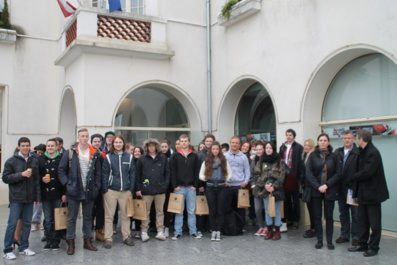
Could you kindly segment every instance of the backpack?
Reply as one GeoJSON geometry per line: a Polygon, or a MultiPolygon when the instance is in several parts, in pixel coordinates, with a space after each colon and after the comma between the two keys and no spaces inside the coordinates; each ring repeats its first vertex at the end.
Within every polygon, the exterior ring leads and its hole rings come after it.
{"type": "Polygon", "coordinates": [[[230,210],[226,212],[224,218],[224,222],[222,232],[223,235],[232,236],[240,235],[242,234],[243,226],[243,221],[239,213],[232,209],[230,209],[230,210]]]}

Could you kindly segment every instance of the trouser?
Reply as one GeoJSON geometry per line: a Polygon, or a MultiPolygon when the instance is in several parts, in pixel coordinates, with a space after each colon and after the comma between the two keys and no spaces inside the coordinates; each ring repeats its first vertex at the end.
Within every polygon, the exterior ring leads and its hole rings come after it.
{"type": "Polygon", "coordinates": [[[143,195],[142,197],[146,204],[147,219],[142,221],[141,224],[141,231],[143,232],[147,232],[149,227],[150,221],[150,215],[151,207],[154,200],[155,205],[156,219],[156,224],[157,232],[162,232],[164,229],[164,213],[163,209],[165,200],[165,194],[159,194],[154,196],[150,195],[143,195]]]}
{"type": "Polygon", "coordinates": [[[226,187],[225,206],[224,210],[226,212],[231,208],[237,212],[241,217],[242,222],[241,227],[244,227],[245,225],[245,208],[239,208],[237,207],[238,203],[238,190],[242,187],[238,186],[232,186],[230,187],[226,187]]]}
{"type": "Polygon", "coordinates": [[[41,201],[39,204],[34,204],[33,208],[32,223],[39,223],[37,224],[41,223],[42,218],[43,208],[41,201]]]}
{"type": "Polygon", "coordinates": [[[381,237],[382,226],[381,219],[381,203],[377,204],[360,204],[358,207],[358,214],[359,236],[359,245],[363,246],[367,246],[371,249],[378,251],[379,249],[379,245],[381,237]],[[371,234],[369,233],[371,229],[371,234]]]}
{"type": "Polygon", "coordinates": [[[112,230],[113,225],[113,221],[117,205],[119,205],[120,212],[122,220],[121,227],[122,237],[123,241],[130,236],[130,220],[126,213],[127,207],[128,198],[131,194],[130,190],[122,191],[117,191],[109,189],[107,193],[104,194],[104,200],[105,222],[105,241],[112,241],[113,229],[112,230]]]}
{"type": "Polygon", "coordinates": [[[339,211],[340,215],[341,229],[341,237],[348,238],[357,239],[359,238],[358,227],[358,206],[356,206],[350,205],[346,203],[346,197],[344,196],[340,196],[338,200],[339,211]]]}
{"type": "Polygon", "coordinates": [[[56,199],[52,200],[44,200],[42,201],[44,216],[44,226],[47,244],[59,244],[60,242],[61,233],[62,232],[55,230],[55,224],[54,209],[57,208],[61,207],[61,199],[56,199]]]}
{"type": "Polygon", "coordinates": [[[274,217],[270,217],[270,215],[268,213],[268,207],[269,197],[267,197],[263,199],[265,209],[266,221],[267,226],[275,225],[276,226],[281,226],[281,218],[280,205],[281,201],[275,201],[275,208],[276,216],[274,217]]]}
{"type": "MultiPolygon", "coordinates": [[[[195,211],[196,199],[196,190],[192,190],[190,189],[194,186],[183,187],[185,186],[179,186],[180,190],[174,191],[174,193],[179,194],[183,194],[184,196],[184,200],[186,203],[186,207],[188,215],[188,220],[189,234],[193,234],[197,232],[196,221],[195,211]]],[[[181,214],[176,214],[175,219],[174,230],[175,228],[175,234],[182,234],[183,220],[183,213],[181,214]]],[[[184,210],[185,203],[184,202],[182,208],[182,213],[184,210]]]]}
{"type": "Polygon", "coordinates": [[[68,220],[66,236],[66,240],[70,240],[75,239],[76,235],[75,233],[76,229],[76,223],[79,211],[80,203],[82,206],[83,223],[82,227],[83,237],[85,239],[91,237],[92,229],[92,209],[94,202],[93,200],[75,200],[68,198],[68,207],[69,211],[68,216],[68,220]]]}
{"type": "Polygon", "coordinates": [[[313,204],[311,200],[310,202],[307,202],[306,205],[308,210],[310,223],[310,229],[315,229],[314,212],[313,208],[313,204]]]}
{"type": "Polygon", "coordinates": [[[324,207],[324,212],[326,223],[326,235],[327,243],[332,243],[333,227],[333,213],[334,209],[335,201],[331,200],[326,200],[322,194],[322,197],[312,197],[313,208],[314,212],[315,228],[317,236],[318,241],[323,241],[322,215],[323,211],[323,205],[324,207]]]}
{"type": "Polygon", "coordinates": [[[254,197],[252,191],[253,190],[249,190],[250,207],[249,207],[248,211],[248,215],[251,220],[256,218],[256,212],[255,208],[254,197]]]}
{"type": "Polygon", "coordinates": [[[103,200],[103,196],[101,192],[99,192],[94,204],[92,212],[92,217],[93,221],[95,218],[95,230],[98,230],[104,227],[104,211],[103,200]]]}
{"type": "Polygon", "coordinates": [[[4,253],[8,253],[13,251],[12,245],[14,241],[14,235],[17,222],[22,216],[23,224],[20,246],[19,247],[19,251],[23,251],[29,247],[29,237],[31,228],[31,224],[33,209],[33,203],[10,203],[10,210],[9,215],[8,222],[4,239],[4,250],[3,248],[4,253]]]}
{"type": "Polygon", "coordinates": [[[291,222],[295,222],[299,223],[300,219],[300,206],[299,191],[297,188],[295,191],[288,193],[285,194],[284,209],[284,215],[286,220],[291,222]]]}
{"type": "Polygon", "coordinates": [[[212,231],[221,231],[223,226],[224,220],[224,214],[225,194],[226,188],[224,187],[213,187],[207,186],[206,189],[206,196],[209,209],[209,218],[210,226],[212,231]]]}
{"type": "Polygon", "coordinates": [[[163,209],[164,215],[164,226],[167,227],[171,227],[172,219],[171,221],[172,215],[169,211],[168,213],[168,206],[170,195],[172,191],[171,189],[167,189],[166,193],[165,194],[165,200],[163,209]]]}
{"type": "Polygon", "coordinates": [[[261,228],[265,226],[264,219],[264,202],[263,198],[256,198],[255,196],[254,201],[254,203],[256,218],[258,225],[259,228],[261,228]]]}

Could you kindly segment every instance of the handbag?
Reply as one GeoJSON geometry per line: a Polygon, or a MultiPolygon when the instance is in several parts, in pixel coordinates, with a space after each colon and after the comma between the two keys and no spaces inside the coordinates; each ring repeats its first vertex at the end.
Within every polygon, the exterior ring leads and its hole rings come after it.
{"type": "Polygon", "coordinates": [[[67,204],[62,202],[59,208],[54,208],[54,216],[55,230],[63,230],[67,228],[68,210],[67,204]],[[61,206],[65,205],[65,207],[63,207],[61,206]]]}
{"type": "Polygon", "coordinates": [[[209,215],[209,210],[207,200],[205,195],[197,195],[196,198],[196,203],[195,214],[198,215],[209,215]]]}
{"type": "Polygon", "coordinates": [[[249,191],[246,189],[239,189],[238,192],[238,203],[237,207],[240,208],[249,208],[250,206],[249,195],[249,191]]]}
{"type": "Polygon", "coordinates": [[[128,198],[127,205],[126,214],[127,212],[127,217],[133,217],[134,215],[134,206],[132,194],[130,194],[128,198]]]}
{"type": "Polygon", "coordinates": [[[275,197],[271,194],[269,194],[268,201],[268,210],[267,212],[270,217],[276,217],[275,201],[275,197]]]}
{"type": "Polygon", "coordinates": [[[171,193],[170,196],[169,200],[168,207],[167,211],[172,213],[181,214],[183,213],[183,208],[184,198],[183,194],[181,194],[171,193]]]}
{"type": "Polygon", "coordinates": [[[291,171],[286,177],[283,184],[284,188],[284,192],[286,193],[290,193],[298,189],[298,183],[297,178],[294,172],[291,171]]]}
{"type": "Polygon", "coordinates": [[[134,213],[132,217],[133,217],[133,219],[144,221],[147,220],[147,206],[145,201],[141,199],[134,199],[133,202],[134,213]]]}

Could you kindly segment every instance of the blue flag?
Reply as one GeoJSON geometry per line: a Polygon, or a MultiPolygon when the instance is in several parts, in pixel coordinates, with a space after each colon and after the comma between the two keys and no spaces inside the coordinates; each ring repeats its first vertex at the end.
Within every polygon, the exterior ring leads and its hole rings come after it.
{"type": "Polygon", "coordinates": [[[109,4],[109,12],[118,11],[122,11],[121,6],[120,0],[108,0],[109,4]]]}

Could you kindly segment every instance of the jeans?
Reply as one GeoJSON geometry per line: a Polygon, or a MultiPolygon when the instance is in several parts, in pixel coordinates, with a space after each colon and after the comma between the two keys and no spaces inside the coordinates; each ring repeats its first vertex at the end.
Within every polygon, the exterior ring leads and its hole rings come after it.
{"type": "Polygon", "coordinates": [[[32,223],[36,223],[40,224],[42,219],[43,207],[41,201],[38,205],[34,204],[33,209],[32,223]]]}
{"type": "Polygon", "coordinates": [[[265,226],[264,219],[264,202],[263,198],[254,198],[254,204],[256,216],[257,221],[259,229],[265,226]]]}
{"type": "Polygon", "coordinates": [[[275,201],[275,203],[276,217],[271,217],[269,216],[268,211],[268,207],[269,197],[267,197],[263,199],[266,215],[266,222],[267,226],[275,225],[276,226],[281,226],[281,218],[280,205],[280,201],[275,201]],[[274,218],[274,222],[273,219],[274,218]]]}
{"type": "Polygon", "coordinates": [[[69,210],[68,219],[66,238],[68,240],[75,239],[76,222],[78,215],[80,203],[82,204],[83,226],[82,224],[83,239],[91,238],[92,222],[92,210],[94,202],[93,200],[88,201],[84,200],[78,200],[68,199],[68,206],[69,210]]]}
{"type": "Polygon", "coordinates": [[[246,209],[244,208],[237,208],[238,200],[238,190],[242,187],[238,186],[232,186],[230,187],[226,187],[226,191],[225,208],[225,212],[226,212],[231,208],[237,212],[241,217],[242,221],[241,227],[244,227],[245,225],[245,213],[246,209]]]}
{"type": "Polygon", "coordinates": [[[224,220],[224,209],[225,191],[226,187],[211,187],[207,186],[206,191],[206,196],[209,209],[209,216],[210,226],[212,231],[221,231],[223,226],[224,220]]]}
{"type": "Polygon", "coordinates": [[[22,215],[23,225],[20,245],[19,247],[19,251],[23,251],[29,247],[29,239],[31,227],[31,223],[33,211],[33,203],[10,203],[10,209],[8,222],[4,239],[4,253],[8,253],[13,251],[12,245],[14,241],[14,236],[16,225],[18,221],[22,215]]]}
{"type": "MultiPolygon", "coordinates": [[[[189,234],[193,234],[197,232],[196,223],[195,209],[196,201],[196,190],[188,190],[194,186],[184,187],[180,186],[178,187],[182,190],[174,191],[174,193],[179,194],[183,194],[184,196],[184,200],[186,203],[187,210],[188,216],[188,220],[189,234]]],[[[175,230],[175,234],[182,234],[183,220],[183,214],[176,214],[174,228],[175,230]]],[[[183,211],[184,209],[184,205],[183,203],[182,210],[183,211]]]]}
{"type": "Polygon", "coordinates": [[[338,201],[340,215],[341,229],[341,235],[339,236],[350,239],[350,234],[352,239],[358,239],[359,237],[358,226],[358,206],[356,206],[350,205],[346,203],[346,197],[341,195],[338,201]],[[351,215],[351,219],[350,221],[350,217],[351,215]]]}
{"type": "Polygon", "coordinates": [[[54,200],[46,200],[42,201],[43,210],[44,214],[44,226],[47,243],[48,244],[59,244],[60,242],[60,235],[61,237],[60,231],[55,231],[55,227],[54,209],[59,208],[61,205],[61,199],[56,199],[54,200]]]}
{"type": "Polygon", "coordinates": [[[315,228],[317,236],[318,241],[323,241],[322,215],[323,211],[323,203],[324,205],[324,212],[326,223],[326,235],[327,243],[332,243],[333,227],[334,226],[333,221],[333,213],[334,209],[335,201],[331,200],[326,200],[322,194],[322,197],[312,197],[313,210],[314,212],[315,228]]]}

